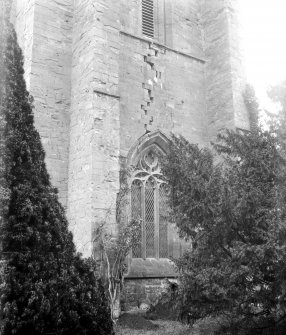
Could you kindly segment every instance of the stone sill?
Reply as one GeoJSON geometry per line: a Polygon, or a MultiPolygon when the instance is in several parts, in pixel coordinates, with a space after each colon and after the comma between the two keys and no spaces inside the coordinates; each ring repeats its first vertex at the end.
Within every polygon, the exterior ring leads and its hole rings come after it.
{"type": "Polygon", "coordinates": [[[124,277],[127,279],[155,278],[174,278],[178,277],[178,273],[176,272],[175,267],[173,262],[166,258],[158,259],[153,258],[141,259],[131,259],[129,265],[128,274],[124,277]]]}

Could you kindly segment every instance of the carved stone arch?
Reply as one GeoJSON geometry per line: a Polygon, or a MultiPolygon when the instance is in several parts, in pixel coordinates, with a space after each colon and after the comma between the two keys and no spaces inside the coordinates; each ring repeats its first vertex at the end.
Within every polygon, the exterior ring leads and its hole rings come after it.
{"type": "Polygon", "coordinates": [[[127,165],[130,166],[136,166],[140,157],[144,152],[152,147],[155,148],[164,155],[168,153],[170,144],[171,141],[169,137],[159,130],[156,130],[156,131],[145,134],[138,139],[131,148],[127,156],[127,165]]]}

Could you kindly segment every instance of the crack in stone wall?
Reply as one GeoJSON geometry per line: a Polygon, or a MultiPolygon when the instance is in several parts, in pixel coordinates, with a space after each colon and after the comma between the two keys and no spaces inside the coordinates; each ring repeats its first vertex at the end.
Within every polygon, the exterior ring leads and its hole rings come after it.
{"type": "Polygon", "coordinates": [[[154,98],[155,94],[154,90],[154,86],[160,86],[162,77],[162,74],[157,67],[156,62],[158,61],[160,49],[155,46],[151,43],[149,43],[149,47],[146,55],[143,56],[143,60],[145,64],[145,79],[141,86],[144,90],[144,98],[141,104],[141,118],[144,125],[145,132],[150,132],[154,130],[154,114],[152,111],[152,106],[154,103],[154,98]]]}

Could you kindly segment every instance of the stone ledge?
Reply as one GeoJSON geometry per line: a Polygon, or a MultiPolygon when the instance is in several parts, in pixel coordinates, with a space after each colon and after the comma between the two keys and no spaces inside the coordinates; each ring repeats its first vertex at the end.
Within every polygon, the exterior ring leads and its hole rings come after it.
{"type": "Polygon", "coordinates": [[[150,38],[139,36],[135,35],[125,31],[121,30],[120,33],[120,34],[131,37],[132,38],[156,45],[164,49],[175,53],[183,56],[189,58],[193,59],[201,63],[206,63],[206,59],[205,59],[201,56],[192,55],[181,51],[176,49],[174,49],[168,46],[158,42],[150,38]]]}
{"type": "Polygon", "coordinates": [[[178,274],[175,269],[174,263],[167,258],[157,259],[153,258],[141,259],[132,259],[129,265],[128,274],[124,277],[127,279],[155,278],[174,278],[178,276],[178,274]]]}

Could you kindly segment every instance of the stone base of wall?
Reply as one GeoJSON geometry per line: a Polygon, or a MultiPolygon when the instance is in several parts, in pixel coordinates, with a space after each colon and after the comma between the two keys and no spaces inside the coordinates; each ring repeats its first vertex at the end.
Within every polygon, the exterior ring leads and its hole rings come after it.
{"type": "Polygon", "coordinates": [[[156,304],[162,292],[169,286],[167,281],[176,282],[178,281],[174,278],[140,278],[136,279],[126,278],[124,284],[124,288],[121,295],[121,305],[122,311],[125,311],[144,306],[148,306],[156,304]]]}

